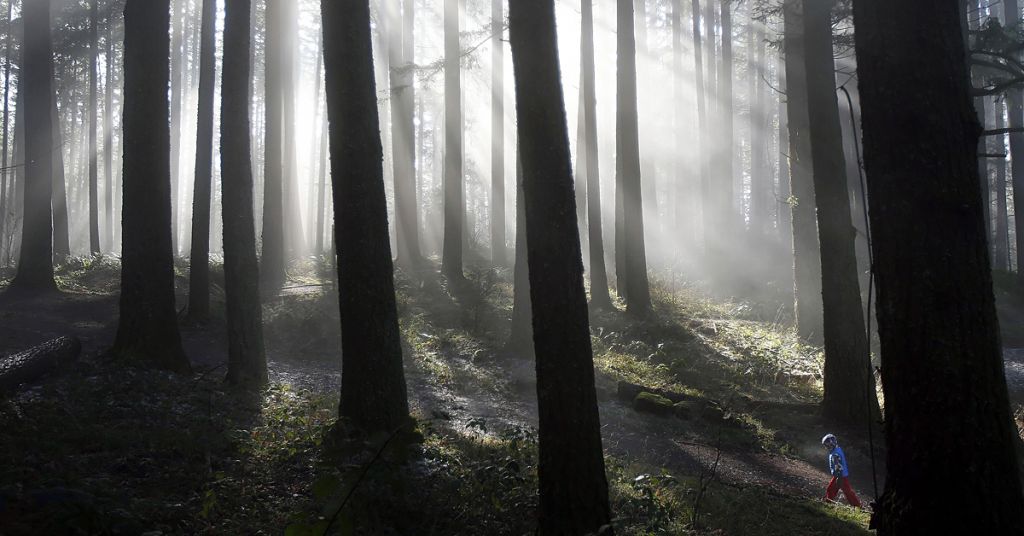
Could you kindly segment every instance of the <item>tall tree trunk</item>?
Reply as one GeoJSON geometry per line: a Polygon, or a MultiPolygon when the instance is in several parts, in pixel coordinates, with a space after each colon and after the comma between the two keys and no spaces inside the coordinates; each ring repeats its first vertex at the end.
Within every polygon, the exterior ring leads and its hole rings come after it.
{"type": "Polygon", "coordinates": [[[492,98],[491,163],[491,231],[492,263],[498,266],[504,266],[507,262],[507,250],[505,238],[505,172],[504,148],[505,144],[504,101],[504,21],[503,0],[492,0],[491,5],[492,45],[492,82],[491,86],[492,98]]]}
{"type": "Polygon", "coordinates": [[[52,211],[51,207],[52,187],[52,140],[53,60],[50,27],[50,0],[23,3],[22,10],[24,49],[19,93],[24,92],[25,150],[25,182],[23,202],[22,242],[17,273],[10,286],[12,290],[39,292],[56,290],[52,258],[52,211]]]}
{"type": "Polygon", "coordinates": [[[67,193],[63,154],[63,139],[56,94],[54,94],[51,106],[51,130],[53,139],[52,162],[52,200],[53,252],[56,259],[63,259],[70,255],[69,217],[68,210],[67,193]]]}
{"type": "Polygon", "coordinates": [[[417,218],[415,168],[414,91],[414,16],[412,0],[405,0],[403,5],[396,4],[390,8],[389,69],[391,84],[391,102],[392,152],[397,248],[397,261],[400,265],[415,266],[421,263],[417,218]]]}
{"type": "Polygon", "coordinates": [[[175,13],[172,23],[171,34],[170,68],[171,72],[170,88],[171,96],[170,106],[171,128],[170,140],[171,148],[170,156],[171,202],[171,225],[172,253],[176,256],[179,252],[179,226],[178,222],[180,181],[180,156],[182,121],[182,105],[183,93],[187,88],[183,88],[184,71],[182,63],[184,53],[183,49],[186,15],[187,11],[186,0],[171,0],[175,13]]]}
{"type": "Polygon", "coordinates": [[[533,352],[533,337],[528,258],[528,241],[526,223],[525,203],[522,184],[522,161],[517,157],[516,164],[516,185],[517,183],[515,262],[513,277],[513,307],[508,348],[517,351],[533,352]]]}
{"type": "Polygon", "coordinates": [[[794,232],[792,224],[793,208],[790,203],[790,197],[792,192],[790,162],[787,154],[790,150],[788,118],[788,98],[785,94],[787,86],[785,75],[785,67],[788,63],[780,56],[779,60],[784,64],[779,66],[777,75],[779,90],[777,107],[778,127],[777,140],[778,187],[775,193],[778,225],[777,231],[783,245],[783,250],[788,253],[793,251],[793,244],[794,232]]]}
{"type": "Polygon", "coordinates": [[[667,206],[667,211],[674,209],[674,227],[679,239],[675,242],[677,253],[689,244],[685,237],[692,235],[693,222],[692,197],[687,188],[694,183],[692,174],[689,170],[692,161],[688,158],[692,153],[683,134],[687,120],[683,104],[684,100],[685,84],[683,77],[683,0],[672,0],[671,9],[672,47],[673,107],[673,143],[674,153],[670,161],[671,166],[670,181],[673,186],[672,194],[674,198],[672,204],[667,206]]]}
{"type": "MultiPolygon", "coordinates": [[[[708,209],[704,192],[704,188],[708,181],[708,149],[709,129],[707,108],[709,99],[704,75],[703,50],[703,40],[701,34],[701,9],[700,0],[692,0],[692,27],[695,69],[695,79],[698,123],[697,144],[697,155],[699,174],[698,182],[690,189],[689,194],[694,198],[700,200],[699,204],[702,214],[708,209]]],[[[691,202],[686,205],[695,209],[698,203],[691,202]]],[[[697,218],[693,217],[690,221],[697,222],[697,218]]],[[[694,237],[698,236],[693,232],[694,237]]]]}
{"type": "Polygon", "coordinates": [[[297,67],[297,56],[299,51],[297,2],[289,0],[282,5],[283,24],[282,49],[280,56],[282,61],[283,135],[283,180],[282,189],[285,262],[297,258],[305,249],[302,216],[298,186],[298,168],[296,135],[297,121],[296,116],[298,74],[297,67]]]}
{"type": "Polygon", "coordinates": [[[787,118],[789,139],[790,190],[789,195],[792,216],[794,272],[795,315],[798,333],[801,337],[814,341],[821,341],[823,328],[821,270],[811,149],[810,144],[810,120],[808,114],[808,92],[805,56],[803,12],[803,0],[786,0],[783,7],[787,118]]]}
{"type": "Polygon", "coordinates": [[[887,476],[884,494],[878,499],[873,521],[879,535],[910,534],[1024,534],[1024,502],[1014,446],[1017,432],[1010,411],[979,191],[976,143],[980,130],[970,99],[959,0],[892,2],[888,0],[857,0],[853,3],[866,170],[878,297],[877,307],[886,411],[887,476]],[[938,489],[969,490],[965,493],[934,493],[938,489]]]}
{"type": "MultiPolygon", "coordinates": [[[[263,339],[253,205],[253,184],[251,158],[249,89],[250,63],[245,59],[250,49],[250,0],[225,0],[225,25],[223,37],[224,57],[222,79],[221,121],[222,201],[223,207],[225,294],[229,353],[227,380],[233,383],[248,386],[258,386],[266,383],[268,378],[263,339]]],[[[204,0],[204,46],[215,33],[215,21],[206,22],[205,14],[215,13],[213,0],[204,0]]],[[[202,61],[201,86],[214,69],[213,65],[202,61]]],[[[209,51],[203,46],[203,53],[213,54],[212,45],[209,51]]],[[[211,75],[208,82],[214,83],[211,75]]]]}
{"type": "Polygon", "coordinates": [[[870,361],[870,352],[866,335],[855,250],[855,231],[852,220],[837,96],[835,89],[835,70],[832,34],[832,0],[804,0],[805,55],[814,187],[816,198],[822,280],[824,356],[824,415],[849,424],[861,424],[880,415],[870,361]]]}
{"type": "Polygon", "coordinates": [[[0,263],[6,268],[7,228],[7,218],[12,211],[9,205],[13,205],[7,195],[10,172],[9,167],[10,98],[11,58],[11,44],[13,33],[12,10],[13,2],[8,1],[5,23],[5,50],[3,104],[2,167],[0,167],[0,263]]]}
{"type": "MultiPolygon", "coordinates": [[[[307,203],[307,212],[313,212],[317,204],[319,162],[322,154],[321,148],[325,134],[312,131],[311,137],[308,174],[309,180],[307,203]]],[[[322,32],[317,32],[314,87],[313,96],[313,107],[312,124],[318,126],[325,122],[321,119],[326,117],[326,109],[321,110],[321,101],[320,96],[323,91],[322,83],[323,79],[323,57],[322,32]]],[[[312,252],[315,256],[320,254],[320,249],[315,247],[319,243],[322,247],[322,239],[317,240],[317,227],[321,222],[319,217],[314,213],[310,218],[308,227],[309,231],[308,239],[311,247],[317,248],[312,252]]]]}
{"type": "Polygon", "coordinates": [[[283,79],[286,75],[282,54],[286,53],[282,35],[284,11],[283,0],[266,0],[266,31],[264,50],[265,72],[264,76],[265,90],[264,98],[265,112],[264,176],[262,238],[262,255],[260,263],[261,284],[265,290],[272,292],[281,287],[286,277],[283,183],[285,174],[284,161],[284,125],[283,79]]]}
{"type": "MultiPolygon", "coordinates": [[[[1009,243],[1006,186],[1006,157],[998,157],[995,161],[995,185],[994,190],[996,201],[995,230],[994,246],[995,254],[995,261],[994,270],[1009,270],[1009,243]]],[[[997,100],[995,108],[995,126],[997,130],[1005,127],[1005,120],[1006,104],[1004,100],[997,100]]],[[[1000,154],[1004,153],[1006,149],[1006,135],[995,136],[996,143],[993,152],[1000,154]]]]}
{"type": "MultiPolygon", "coordinates": [[[[1014,193],[1013,198],[1016,254],[1017,278],[1019,284],[1024,284],[1024,272],[1021,268],[1024,264],[1024,195],[1016,195],[1017,192],[1024,192],[1024,133],[1011,131],[1009,139],[1011,166],[1011,179],[1012,189],[1014,193]]],[[[1024,92],[1018,88],[1009,88],[1006,93],[1006,99],[1008,122],[1010,129],[1019,129],[1024,128],[1024,92]]],[[[1006,26],[1012,31],[1019,31],[1021,18],[1018,0],[1003,0],[1004,20],[1006,26]]]]}
{"type": "Polygon", "coordinates": [[[516,89],[517,123],[522,161],[529,271],[537,376],[539,427],[539,535],[568,534],[611,533],[611,519],[602,448],[579,234],[576,224],[568,134],[559,70],[554,0],[510,3],[510,33],[516,89]]]}
{"type": "MultiPolygon", "coordinates": [[[[734,159],[733,74],[732,31],[730,0],[719,0],[719,14],[721,33],[721,56],[717,65],[718,69],[716,87],[716,119],[714,128],[716,144],[713,160],[715,170],[710,178],[709,191],[711,216],[714,226],[705,230],[709,258],[716,271],[731,266],[734,262],[727,256],[727,245],[733,238],[739,225],[738,219],[733,210],[733,187],[734,159]]],[[[715,34],[711,30],[708,35],[713,43],[715,34]]],[[[708,0],[709,6],[713,6],[712,0],[708,0]]]]}
{"type": "Polygon", "coordinates": [[[617,34],[617,93],[616,118],[617,147],[616,168],[617,182],[621,182],[623,195],[624,259],[625,278],[618,281],[625,281],[627,312],[642,317],[650,313],[651,307],[645,248],[639,134],[636,74],[636,51],[634,35],[633,0],[617,0],[618,27],[617,34]]]}
{"type": "Polygon", "coordinates": [[[760,79],[764,76],[764,42],[763,33],[756,27],[759,23],[751,19],[748,24],[748,93],[750,141],[750,228],[755,241],[765,237],[771,225],[770,214],[772,200],[772,176],[766,164],[765,116],[767,115],[760,79]]]}
{"type": "Polygon", "coordinates": [[[463,257],[464,221],[466,209],[463,180],[462,142],[461,80],[461,51],[459,35],[459,22],[460,0],[444,0],[444,133],[444,217],[442,267],[443,273],[450,278],[460,281],[463,277],[463,257]]]}
{"type": "Polygon", "coordinates": [[[170,130],[168,122],[169,26],[169,0],[125,0],[124,99],[123,136],[124,140],[122,266],[119,326],[111,354],[134,361],[147,361],[161,368],[183,372],[190,371],[189,362],[183,351],[176,317],[171,232],[170,130]]]}
{"type": "MultiPolygon", "coordinates": [[[[191,321],[202,321],[209,315],[210,301],[209,258],[210,246],[211,192],[213,161],[214,100],[215,70],[216,0],[203,0],[201,28],[199,98],[197,122],[196,153],[191,240],[190,271],[188,310],[191,321]]],[[[248,159],[250,149],[247,142],[244,153],[248,159]]],[[[248,127],[248,112],[246,112],[246,127],[248,127]]],[[[249,16],[246,10],[245,19],[249,16]]]]}
{"type": "Polygon", "coordinates": [[[409,418],[394,286],[382,163],[383,149],[381,145],[373,62],[369,4],[367,0],[353,0],[345,2],[323,2],[322,9],[330,128],[335,210],[335,239],[338,255],[338,274],[342,337],[342,384],[339,415],[370,431],[392,431],[408,422],[409,418]]]}
{"type": "MultiPolygon", "coordinates": [[[[654,102],[640,85],[637,89],[637,101],[639,121],[639,142],[641,157],[642,196],[645,220],[645,230],[651,234],[651,239],[655,240],[658,235],[651,233],[660,229],[660,214],[658,209],[657,190],[656,160],[650,133],[656,122],[654,115],[654,102]]],[[[647,67],[647,58],[649,53],[647,21],[647,0],[634,0],[635,17],[634,17],[636,72],[640,80],[646,80],[650,74],[647,67]]]]}
{"type": "Polygon", "coordinates": [[[596,91],[593,9],[593,0],[583,0],[581,4],[582,20],[581,43],[581,57],[583,77],[583,99],[585,134],[585,143],[578,150],[583,151],[584,155],[587,190],[588,239],[590,255],[590,278],[591,306],[596,309],[609,309],[613,307],[608,287],[602,227],[601,188],[600,178],[599,147],[597,136],[596,91]]]}
{"type": "Polygon", "coordinates": [[[319,170],[318,175],[315,231],[316,229],[315,248],[316,254],[320,255],[324,253],[323,242],[325,231],[324,225],[326,178],[328,159],[328,143],[329,139],[328,122],[326,110],[320,119],[321,123],[320,150],[319,155],[317,163],[319,170]]]}
{"type": "Polygon", "coordinates": [[[97,113],[97,102],[98,94],[97,90],[98,74],[97,66],[98,52],[98,11],[97,4],[99,0],[89,0],[89,72],[88,119],[89,181],[88,185],[89,197],[89,230],[90,252],[94,255],[99,255],[101,251],[99,229],[98,160],[98,147],[97,132],[98,128],[97,113]]]}
{"type": "Polygon", "coordinates": [[[108,4],[108,15],[106,27],[105,46],[105,70],[103,127],[104,141],[103,157],[104,161],[104,179],[106,198],[104,220],[106,232],[105,236],[109,251],[116,253],[117,249],[114,240],[114,192],[115,188],[113,180],[113,102],[114,60],[113,37],[114,15],[108,4]]]}

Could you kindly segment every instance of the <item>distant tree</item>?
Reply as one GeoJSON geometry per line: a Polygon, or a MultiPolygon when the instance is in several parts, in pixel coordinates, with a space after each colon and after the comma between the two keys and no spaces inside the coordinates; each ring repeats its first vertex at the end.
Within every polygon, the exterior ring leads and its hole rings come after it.
{"type": "Polygon", "coordinates": [[[8,185],[8,179],[11,175],[9,168],[10,99],[11,75],[11,63],[13,32],[12,10],[13,2],[8,1],[6,16],[4,24],[4,46],[5,50],[4,71],[3,112],[2,159],[0,165],[0,265],[6,266],[6,261],[9,254],[6,250],[6,226],[11,203],[7,195],[8,185]]]}
{"type": "Polygon", "coordinates": [[[146,361],[164,369],[185,372],[191,369],[183,350],[175,312],[173,257],[171,241],[170,137],[168,92],[169,80],[169,0],[126,0],[125,9],[123,136],[124,141],[122,259],[120,310],[117,334],[111,353],[115,356],[134,361],[146,361]]]}
{"type": "MultiPolygon", "coordinates": [[[[52,153],[52,198],[51,202],[53,234],[53,251],[55,259],[64,259],[71,254],[70,242],[68,204],[63,149],[54,149],[52,153]]],[[[51,107],[51,116],[53,143],[54,148],[62,148],[64,143],[57,103],[56,93],[55,92],[51,107]]]]}
{"type": "Polygon", "coordinates": [[[99,43],[98,32],[98,0],[89,0],[89,67],[88,82],[89,86],[88,103],[88,141],[89,181],[88,185],[89,199],[89,230],[90,252],[94,255],[99,255],[101,251],[99,224],[98,162],[99,158],[97,134],[98,126],[97,112],[98,106],[98,68],[99,43]]]}
{"type": "Polygon", "coordinates": [[[443,179],[444,209],[442,270],[446,276],[460,281],[463,277],[463,257],[464,221],[466,209],[463,180],[461,88],[461,51],[459,35],[459,0],[445,0],[444,5],[444,141],[444,175],[443,179]]]}
{"type": "Polygon", "coordinates": [[[884,494],[877,500],[873,522],[880,536],[903,534],[1024,534],[1024,503],[1015,448],[1016,430],[1010,412],[979,190],[976,142],[980,129],[970,98],[961,20],[962,0],[853,0],[855,38],[862,112],[864,151],[878,297],[877,307],[886,413],[887,475],[884,494]],[[939,489],[956,489],[963,493],[935,493],[939,489]]]}
{"type": "MultiPolygon", "coordinates": [[[[1009,133],[1009,149],[1011,157],[1011,162],[1024,162],[1024,132],[1019,131],[1024,127],[1024,91],[1017,87],[1010,87],[1006,93],[1006,103],[1009,128],[1017,130],[1009,133]]],[[[1014,216],[1017,276],[1018,283],[1024,283],[1024,272],[1021,268],[1024,264],[1024,217],[1014,216]]],[[[1018,0],[1003,0],[1003,22],[1013,32],[1019,32],[1021,16],[1020,8],[1018,0]]],[[[1024,165],[1011,165],[1011,181],[1014,192],[1024,192],[1024,165]]],[[[1014,214],[1024,215],[1024,195],[1013,195],[1014,214]]]]}
{"type": "Polygon", "coordinates": [[[113,6],[115,0],[108,0],[106,4],[107,10],[107,16],[105,42],[105,73],[104,96],[103,130],[104,138],[103,156],[104,166],[104,183],[106,187],[106,201],[104,214],[106,233],[106,241],[110,251],[117,251],[114,242],[114,194],[113,151],[113,128],[114,106],[113,102],[114,90],[114,38],[113,29],[115,20],[113,6]]]}
{"type": "Polygon", "coordinates": [[[264,179],[262,233],[262,253],[260,261],[261,285],[270,292],[282,286],[286,277],[284,214],[284,177],[285,173],[283,80],[286,75],[283,56],[287,51],[283,43],[285,10],[283,4],[284,0],[266,0],[266,25],[264,49],[265,72],[264,77],[264,179]]]}
{"type": "Polygon", "coordinates": [[[505,159],[504,153],[505,143],[504,100],[504,19],[503,0],[491,0],[492,56],[491,69],[492,73],[491,162],[491,231],[492,263],[502,267],[507,261],[507,249],[505,239],[505,159]]]}
{"type": "Polygon", "coordinates": [[[53,145],[51,109],[53,96],[53,60],[50,29],[50,0],[38,0],[24,3],[22,7],[24,46],[19,94],[24,94],[25,150],[25,169],[24,173],[22,241],[17,273],[9,289],[35,292],[56,290],[52,257],[52,155],[53,145]]]}
{"type": "Polygon", "coordinates": [[[783,48],[785,57],[786,99],[789,144],[788,153],[790,180],[789,204],[792,216],[794,273],[795,314],[798,333],[802,338],[821,341],[823,317],[821,294],[821,268],[816,215],[816,206],[811,156],[804,35],[803,12],[803,0],[784,0],[783,8],[784,30],[783,48]]]}
{"type": "MultiPolygon", "coordinates": [[[[252,387],[266,384],[268,377],[263,338],[254,219],[250,137],[249,94],[250,63],[246,60],[250,47],[250,0],[225,0],[224,55],[221,98],[221,142],[225,289],[229,354],[227,380],[235,384],[252,387]]],[[[204,11],[214,14],[215,0],[204,0],[204,11]]],[[[203,32],[208,36],[214,31],[212,22],[203,32]]],[[[210,71],[213,65],[205,65],[210,71]]]]}
{"type": "Polygon", "coordinates": [[[390,78],[393,176],[394,184],[397,254],[398,265],[415,266],[422,261],[419,243],[418,220],[416,200],[414,104],[414,9],[412,0],[405,0],[401,3],[396,0],[394,5],[387,8],[389,33],[389,70],[390,78]]]}
{"type": "Polygon", "coordinates": [[[864,322],[854,241],[856,236],[852,220],[837,96],[835,89],[835,66],[833,58],[832,10],[835,0],[804,0],[805,53],[810,135],[821,261],[825,363],[823,412],[832,418],[854,424],[864,423],[866,418],[880,416],[870,362],[870,353],[864,322]]]}
{"type": "MultiPolygon", "coordinates": [[[[210,305],[209,253],[210,247],[211,198],[213,155],[214,106],[216,27],[216,0],[203,0],[202,9],[199,78],[199,95],[196,143],[196,154],[192,219],[188,313],[191,320],[202,321],[209,315],[210,305]]],[[[246,143],[245,154],[249,154],[251,148],[246,143]]],[[[243,94],[248,97],[248,90],[243,94]]],[[[249,173],[251,182],[251,167],[249,173]]]]}
{"type": "Polygon", "coordinates": [[[175,256],[179,253],[179,205],[181,148],[182,108],[185,75],[182,63],[184,58],[185,27],[188,0],[171,0],[171,4],[174,14],[171,22],[170,83],[170,109],[171,125],[170,144],[171,213],[172,252],[175,256]]]}
{"type": "MultiPolygon", "coordinates": [[[[994,192],[996,200],[994,259],[994,269],[1008,271],[1009,267],[1009,236],[1008,231],[1009,223],[1007,209],[1007,185],[1006,180],[1007,170],[1005,157],[998,157],[995,161],[995,177],[994,192]]],[[[999,130],[1005,128],[1006,100],[997,100],[995,108],[995,128],[999,130]]],[[[997,136],[993,153],[1000,154],[1005,151],[1006,141],[1006,135],[997,136]]]]}
{"type": "Polygon", "coordinates": [[[584,156],[580,159],[584,164],[579,171],[584,172],[587,192],[587,222],[589,250],[591,306],[597,309],[613,309],[609,291],[604,250],[604,241],[602,228],[600,174],[597,133],[595,60],[594,43],[593,0],[582,0],[581,5],[582,22],[581,39],[582,85],[583,99],[581,104],[584,110],[584,143],[578,149],[584,156]]]}
{"type": "MultiPolygon", "coordinates": [[[[703,194],[704,186],[707,182],[709,173],[707,151],[710,145],[707,141],[709,136],[708,109],[708,95],[705,75],[702,32],[701,27],[701,7],[700,0],[692,0],[692,10],[691,14],[693,43],[698,124],[697,140],[698,182],[687,193],[696,198],[699,191],[700,207],[704,209],[705,201],[703,194]]],[[[677,207],[677,211],[684,207],[691,207],[696,208],[697,203],[689,202],[677,207]]],[[[696,224],[697,218],[693,217],[689,219],[696,224]]]]}
{"type": "Polygon", "coordinates": [[[539,421],[539,535],[599,533],[610,534],[611,517],[602,448],[579,234],[576,222],[570,152],[558,60],[554,0],[510,3],[510,35],[515,76],[518,133],[523,172],[530,287],[536,360],[539,421]]]}
{"type": "Polygon", "coordinates": [[[616,275],[620,285],[625,284],[625,296],[628,313],[645,317],[651,310],[651,303],[647,270],[644,228],[637,94],[636,44],[634,35],[633,0],[617,0],[617,54],[616,131],[617,146],[616,167],[617,182],[621,182],[622,200],[623,252],[625,256],[622,266],[623,272],[616,275]]]}
{"type": "Polygon", "coordinates": [[[330,119],[331,164],[335,209],[335,242],[337,247],[339,296],[342,337],[342,383],[339,415],[370,431],[391,431],[406,423],[409,417],[393,278],[382,162],[383,150],[381,143],[373,62],[369,0],[322,2],[328,111],[330,119]]]}

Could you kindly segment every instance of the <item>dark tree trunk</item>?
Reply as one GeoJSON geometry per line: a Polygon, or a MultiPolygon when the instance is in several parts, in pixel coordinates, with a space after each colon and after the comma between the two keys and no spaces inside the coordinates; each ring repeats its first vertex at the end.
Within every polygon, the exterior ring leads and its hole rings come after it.
{"type": "Polygon", "coordinates": [[[0,169],[0,265],[6,267],[6,261],[10,252],[6,252],[7,242],[7,220],[13,204],[7,195],[9,171],[9,152],[10,106],[9,108],[11,69],[11,44],[13,32],[12,11],[13,2],[9,1],[5,23],[5,51],[3,105],[2,162],[0,169]]]}
{"type": "Polygon", "coordinates": [[[1024,503],[1015,452],[1016,431],[1010,412],[979,192],[976,141],[980,130],[970,99],[959,0],[892,2],[888,0],[856,0],[853,4],[862,113],[864,148],[878,295],[877,308],[886,409],[887,474],[885,491],[878,501],[873,519],[879,535],[910,534],[1024,534],[1024,503]],[[966,493],[934,493],[938,489],[966,490],[966,493]]]}
{"type": "Polygon", "coordinates": [[[516,232],[513,298],[513,306],[510,335],[508,345],[511,350],[533,352],[533,338],[528,259],[528,240],[526,226],[526,218],[522,180],[522,169],[521,160],[517,158],[516,173],[517,194],[516,201],[516,232]]]}
{"type": "Polygon", "coordinates": [[[787,118],[789,139],[790,190],[789,195],[792,216],[794,272],[795,315],[798,333],[801,337],[814,341],[821,341],[823,328],[821,269],[810,141],[810,133],[803,21],[803,0],[787,0],[784,6],[784,40],[787,118]]]}
{"type": "MultiPolygon", "coordinates": [[[[188,311],[191,321],[202,321],[209,315],[210,301],[209,251],[210,247],[211,194],[213,159],[214,101],[215,69],[216,0],[203,0],[202,9],[199,79],[199,97],[197,123],[197,137],[191,239],[190,272],[188,311]]],[[[244,155],[248,158],[250,147],[246,143],[244,155]]],[[[246,112],[246,125],[248,128],[248,113],[246,112]]],[[[246,89],[244,96],[249,96],[246,89]]],[[[244,18],[248,19],[248,11],[244,18]]],[[[249,172],[251,183],[251,168],[249,172]]]]}
{"type": "Polygon", "coordinates": [[[539,420],[539,535],[599,533],[611,534],[611,520],[598,414],[588,316],[578,229],[576,222],[568,135],[558,61],[554,0],[510,3],[510,32],[515,79],[518,126],[522,164],[537,380],[539,420]]]}
{"type": "Polygon", "coordinates": [[[37,0],[22,4],[22,17],[25,40],[19,94],[24,92],[25,158],[22,237],[20,256],[17,273],[10,286],[11,290],[35,291],[56,291],[52,257],[52,148],[53,58],[50,28],[50,0],[37,0]]]}
{"type": "Polygon", "coordinates": [[[414,107],[414,9],[412,0],[404,0],[404,5],[395,5],[390,8],[390,16],[389,60],[391,87],[391,101],[392,152],[397,248],[397,264],[407,266],[418,266],[422,259],[419,244],[416,197],[414,107]]]}
{"type": "Polygon", "coordinates": [[[114,241],[114,196],[113,153],[113,102],[114,60],[113,37],[114,15],[107,2],[108,14],[106,27],[105,46],[105,59],[104,110],[103,123],[104,145],[103,153],[104,165],[104,182],[106,189],[106,199],[104,215],[104,220],[106,231],[105,236],[109,251],[116,252],[116,247],[114,241]]]}
{"type": "Polygon", "coordinates": [[[51,106],[51,116],[53,141],[52,162],[52,192],[53,244],[55,259],[63,259],[70,255],[70,248],[69,225],[66,180],[64,168],[63,147],[63,137],[57,102],[57,98],[55,93],[51,106]]]}
{"type": "Polygon", "coordinates": [[[323,2],[322,7],[333,185],[335,206],[335,240],[338,257],[338,275],[342,336],[342,383],[339,415],[370,431],[391,431],[406,424],[409,418],[393,278],[382,162],[383,150],[381,145],[373,61],[368,0],[348,0],[343,2],[323,2]]]}
{"type": "Polygon", "coordinates": [[[504,101],[504,14],[502,0],[492,0],[491,6],[492,44],[492,83],[491,176],[491,231],[492,263],[498,266],[504,266],[507,262],[507,250],[505,238],[505,172],[504,148],[505,142],[504,101]]]}
{"type": "Polygon", "coordinates": [[[266,0],[266,26],[264,52],[265,70],[264,80],[265,86],[264,104],[265,108],[264,179],[262,235],[262,255],[260,261],[261,284],[268,292],[274,292],[283,285],[286,277],[286,265],[284,249],[284,202],[283,198],[284,162],[284,122],[283,81],[285,75],[282,54],[287,53],[284,49],[282,31],[284,13],[283,0],[266,0]]]}
{"type": "MultiPolygon", "coordinates": [[[[229,353],[227,378],[231,383],[247,386],[264,385],[268,379],[263,338],[254,219],[252,167],[251,163],[249,90],[250,64],[246,59],[250,49],[250,0],[225,0],[224,57],[230,61],[223,62],[221,120],[222,199],[223,209],[225,289],[229,353]]],[[[204,27],[204,40],[215,32],[212,20],[210,26],[204,27]]],[[[204,12],[214,4],[214,0],[205,0],[204,12]]],[[[214,65],[204,65],[211,72],[214,65]]]]}
{"type": "Polygon", "coordinates": [[[111,353],[118,357],[135,361],[147,361],[161,368],[183,372],[190,371],[189,362],[183,351],[176,317],[171,232],[170,130],[168,121],[169,25],[169,0],[127,0],[125,6],[125,40],[123,137],[124,141],[122,261],[120,311],[117,335],[111,353]]]}
{"type": "Polygon", "coordinates": [[[587,188],[588,238],[590,257],[590,278],[591,306],[597,309],[609,309],[613,307],[608,287],[602,226],[601,191],[597,131],[596,96],[596,86],[594,46],[593,0],[582,0],[582,10],[581,55],[583,79],[583,99],[585,134],[585,142],[578,150],[584,153],[585,171],[587,188]]]}
{"type": "Polygon", "coordinates": [[[617,96],[616,117],[617,149],[616,166],[617,182],[621,182],[623,197],[623,250],[625,257],[623,261],[624,274],[618,274],[618,282],[625,282],[627,311],[634,315],[643,317],[650,313],[651,307],[645,248],[640,156],[636,74],[636,49],[634,35],[633,0],[617,0],[618,27],[617,34],[617,96]]]}
{"type": "MultiPolygon", "coordinates": [[[[660,227],[660,216],[657,197],[656,155],[650,138],[652,129],[648,126],[655,126],[656,101],[650,97],[650,93],[645,94],[643,85],[637,87],[637,100],[639,123],[639,142],[641,157],[642,197],[646,232],[658,231],[660,227]]],[[[650,74],[645,66],[645,60],[649,55],[647,20],[647,0],[634,0],[635,15],[634,19],[636,71],[640,80],[646,80],[650,74]]],[[[656,235],[651,234],[652,240],[657,239],[656,235]]]]}
{"type": "Polygon", "coordinates": [[[824,354],[825,352],[823,410],[826,416],[850,424],[862,424],[880,415],[870,363],[870,353],[866,334],[855,250],[855,231],[852,220],[835,79],[831,11],[835,0],[804,0],[805,55],[814,187],[816,197],[822,280],[824,354]]]}
{"type": "Polygon", "coordinates": [[[447,277],[457,280],[463,279],[463,257],[464,221],[466,208],[463,182],[462,139],[461,82],[460,62],[461,54],[459,34],[459,0],[444,0],[444,111],[444,176],[443,180],[444,200],[444,209],[442,271],[447,277]]]}
{"type": "Polygon", "coordinates": [[[90,0],[89,11],[89,77],[88,113],[89,181],[88,185],[89,199],[89,231],[90,251],[94,256],[101,253],[99,226],[98,160],[98,145],[97,132],[98,128],[97,111],[97,105],[98,93],[97,89],[98,75],[97,67],[98,59],[98,13],[97,4],[99,0],[90,0]]]}

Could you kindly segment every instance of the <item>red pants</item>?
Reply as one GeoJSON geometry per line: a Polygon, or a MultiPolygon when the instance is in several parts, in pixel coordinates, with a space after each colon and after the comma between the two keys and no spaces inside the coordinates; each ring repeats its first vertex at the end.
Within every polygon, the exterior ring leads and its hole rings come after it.
{"type": "Polygon", "coordinates": [[[847,501],[852,506],[857,507],[861,507],[861,502],[852,488],[847,477],[838,477],[834,476],[829,483],[826,490],[825,500],[832,502],[836,500],[840,487],[847,501]]]}

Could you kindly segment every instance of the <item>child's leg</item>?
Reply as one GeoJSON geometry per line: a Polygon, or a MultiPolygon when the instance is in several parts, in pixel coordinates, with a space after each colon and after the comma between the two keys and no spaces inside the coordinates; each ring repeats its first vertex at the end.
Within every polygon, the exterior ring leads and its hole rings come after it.
{"type": "Polygon", "coordinates": [[[844,495],[851,506],[859,508],[861,507],[861,502],[852,488],[847,477],[842,477],[842,488],[844,495]]]}
{"type": "Polygon", "coordinates": [[[839,479],[838,477],[833,476],[827,486],[826,490],[826,494],[824,499],[827,501],[835,501],[840,488],[839,479]]]}

